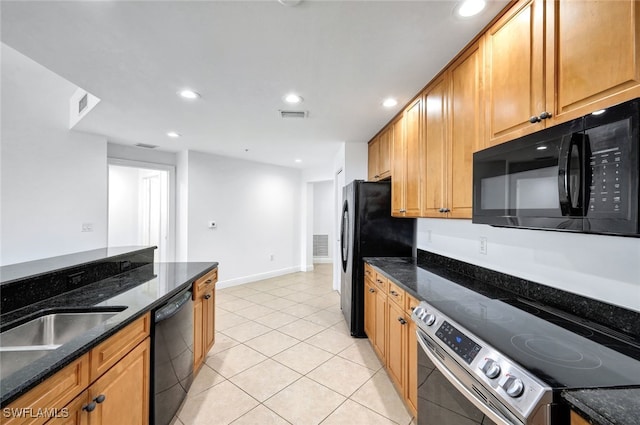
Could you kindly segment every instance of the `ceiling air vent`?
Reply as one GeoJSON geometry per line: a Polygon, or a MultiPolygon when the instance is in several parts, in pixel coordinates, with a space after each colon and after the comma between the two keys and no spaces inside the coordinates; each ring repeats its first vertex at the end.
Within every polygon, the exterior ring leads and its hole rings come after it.
{"type": "Polygon", "coordinates": [[[135,146],[143,148],[152,149],[159,147],[156,145],[147,144],[143,143],[137,143],[139,144],[135,144],[135,146]]]}
{"type": "Polygon", "coordinates": [[[279,113],[280,111],[281,118],[306,118],[309,112],[305,111],[292,111],[280,110],[279,113]]]}

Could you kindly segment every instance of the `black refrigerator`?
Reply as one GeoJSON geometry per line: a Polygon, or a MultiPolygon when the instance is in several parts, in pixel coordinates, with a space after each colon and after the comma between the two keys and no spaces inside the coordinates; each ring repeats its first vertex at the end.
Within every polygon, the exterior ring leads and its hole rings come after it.
{"type": "Polygon", "coordinates": [[[416,219],[406,218],[395,218],[391,216],[391,185],[389,181],[379,182],[367,182],[360,180],[355,180],[343,188],[343,201],[341,225],[341,308],[352,337],[366,337],[364,330],[364,257],[412,257],[414,252],[416,219]]]}

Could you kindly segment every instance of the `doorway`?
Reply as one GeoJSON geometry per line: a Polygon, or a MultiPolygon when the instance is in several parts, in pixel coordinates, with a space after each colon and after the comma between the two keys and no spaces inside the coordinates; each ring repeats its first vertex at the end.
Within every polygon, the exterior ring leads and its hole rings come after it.
{"type": "Polygon", "coordinates": [[[175,228],[174,219],[175,203],[173,198],[175,183],[175,169],[171,166],[130,161],[109,159],[108,172],[108,246],[158,246],[153,259],[157,262],[170,262],[175,260],[175,228]]]}

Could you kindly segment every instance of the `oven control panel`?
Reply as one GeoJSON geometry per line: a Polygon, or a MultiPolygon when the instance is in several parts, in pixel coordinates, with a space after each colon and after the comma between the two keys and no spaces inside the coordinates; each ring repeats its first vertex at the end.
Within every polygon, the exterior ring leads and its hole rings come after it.
{"type": "Polygon", "coordinates": [[[448,322],[445,320],[436,333],[436,336],[446,344],[468,364],[472,362],[480,351],[482,347],[476,343],[448,322]]]}

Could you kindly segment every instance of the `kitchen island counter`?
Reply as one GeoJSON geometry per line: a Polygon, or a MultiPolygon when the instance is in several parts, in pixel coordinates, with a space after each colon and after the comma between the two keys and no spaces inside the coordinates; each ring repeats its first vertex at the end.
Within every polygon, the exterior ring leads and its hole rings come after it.
{"type": "Polygon", "coordinates": [[[0,320],[3,327],[9,328],[14,323],[21,323],[45,310],[84,309],[123,309],[119,313],[102,323],[47,354],[43,357],[7,376],[2,376],[0,382],[0,406],[4,407],[12,401],[123,328],[138,318],[160,306],[166,301],[218,266],[217,262],[191,262],[187,263],[166,263],[150,264],[87,285],[82,287],[1,315],[0,320]]]}

